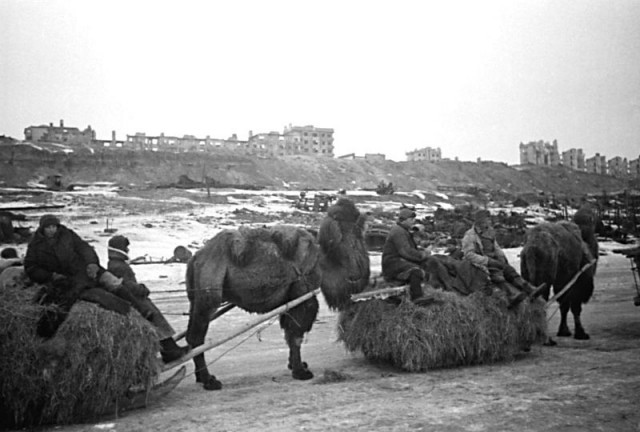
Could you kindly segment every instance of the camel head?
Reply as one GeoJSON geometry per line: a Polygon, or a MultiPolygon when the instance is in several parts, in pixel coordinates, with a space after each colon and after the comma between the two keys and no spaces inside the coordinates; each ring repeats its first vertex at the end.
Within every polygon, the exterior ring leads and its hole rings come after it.
{"type": "Polygon", "coordinates": [[[368,253],[364,239],[366,216],[360,213],[353,202],[347,198],[340,198],[328,211],[326,217],[321,223],[318,235],[318,242],[320,246],[320,267],[322,275],[321,288],[329,307],[333,309],[341,309],[350,302],[350,295],[363,291],[367,286],[370,274],[370,266],[368,253]]]}

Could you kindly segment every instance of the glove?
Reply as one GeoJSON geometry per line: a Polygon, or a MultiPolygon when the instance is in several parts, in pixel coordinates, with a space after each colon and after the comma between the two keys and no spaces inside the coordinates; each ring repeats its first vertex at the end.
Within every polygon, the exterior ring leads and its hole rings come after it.
{"type": "Polygon", "coordinates": [[[87,275],[93,280],[97,279],[97,275],[99,270],[99,266],[94,263],[92,263],[87,265],[86,270],[87,275]]]}
{"type": "Polygon", "coordinates": [[[422,250],[421,253],[421,260],[424,261],[425,261],[429,259],[431,255],[430,251],[426,250],[422,250]]]}
{"type": "Polygon", "coordinates": [[[498,260],[491,258],[489,258],[488,263],[488,267],[490,267],[500,269],[504,269],[504,264],[498,260]]]}
{"type": "Polygon", "coordinates": [[[137,297],[147,297],[150,293],[149,289],[143,284],[139,283],[137,284],[131,284],[130,288],[133,295],[137,297]]]}

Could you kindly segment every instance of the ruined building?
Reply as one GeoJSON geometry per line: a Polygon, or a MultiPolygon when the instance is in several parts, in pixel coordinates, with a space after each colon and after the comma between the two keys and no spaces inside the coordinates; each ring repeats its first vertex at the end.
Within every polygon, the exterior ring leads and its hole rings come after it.
{"type": "Polygon", "coordinates": [[[441,149],[439,148],[424,147],[424,148],[414,150],[406,153],[407,161],[419,161],[436,162],[441,160],[441,149]]]}
{"type": "Polygon", "coordinates": [[[81,131],[75,127],[64,127],[64,120],[60,120],[59,126],[54,126],[52,122],[48,125],[34,126],[30,126],[24,129],[25,141],[36,142],[47,142],[72,145],[90,145],[96,137],[95,131],[89,125],[85,130],[81,131]]]}
{"type": "Polygon", "coordinates": [[[626,177],[628,174],[628,164],[627,159],[617,156],[612,158],[607,161],[607,170],[609,175],[616,177],[626,177]]]}
{"type": "Polygon", "coordinates": [[[267,133],[254,134],[250,131],[246,150],[247,154],[266,157],[275,157],[289,155],[305,155],[329,157],[334,157],[334,153],[333,136],[334,130],[329,128],[317,128],[311,125],[305,126],[294,126],[290,125],[285,127],[282,134],[274,131],[267,133]]]}
{"type": "Polygon", "coordinates": [[[593,157],[586,159],[586,170],[588,173],[603,174],[607,174],[607,168],[606,157],[597,153],[593,157]]]}
{"type": "Polygon", "coordinates": [[[586,169],[585,162],[585,157],[584,153],[582,149],[577,149],[573,148],[566,151],[562,152],[562,164],[566,167],[576,170],[583,171],[586,169]]]}
{"type": "Polygon", "coordinates": [[[519,147],[520,151],[520,165],[526,165],[531,164],[535,165],[552,166],[560,165],[560,157],[559,157],[557,140],[555,140],[551,143],[540,140],[538,141],[533,141],[526,144],[520,143],[519,147]]]}

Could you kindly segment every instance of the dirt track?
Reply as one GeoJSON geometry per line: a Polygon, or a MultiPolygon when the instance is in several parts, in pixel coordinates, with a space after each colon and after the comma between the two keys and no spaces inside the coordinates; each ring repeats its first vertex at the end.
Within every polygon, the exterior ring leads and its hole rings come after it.
{"type": "MultiPolygon", "coordinates": [[[[317,376],[312,381],[294,381],[286,368],[287,350],[277,323],[242,342],[242,337],[208,353],[208,362],[220,357],[209,367],[224,384],[222,391],[206,392],[189,376],[170,394],[154,406],[94,425],[78,425],[55,429],[64,431],[99,430],[136,431],[160,430],[183,431],[314,431],[337,430],[514,431],[640,431],[640,308],[633,306],[633,282],[628,260],[620,255],[608,254],[600,258],[595,296],[585,308],[583,321],[592,338],[588,342],[559,337],[557,347],[537,346],[511,363],[433,371],[426,373],[406,373],[381,365],[371,364],[359,355],[348,354],[336,340],[336,315],[323,306],[318,319],[303,348],[303,357],[317,376]]],[[[216,338],[246,321],[249,315],[233,311],[216,322],[209,335],[216,338]]],[[[560,314],[555,314],[548,324],[553,335],[557,329],[560,314]]]]}

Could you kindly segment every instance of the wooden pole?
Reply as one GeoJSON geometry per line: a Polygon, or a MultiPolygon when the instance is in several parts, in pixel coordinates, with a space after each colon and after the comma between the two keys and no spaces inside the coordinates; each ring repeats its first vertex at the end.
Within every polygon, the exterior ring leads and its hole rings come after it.
{"type": "MultiPolygon", "coordinates": [[[[210,322],[214,320],[235,307],[235,305],[231,303],[227,303],[217,309],[210,317],[210,322]]],[[[186,335],[186,330],[181,332],[174,336],[174,340],[178,341],[185,337],[186,335]]],[[[186,316],[190,315],[189,313],[185,313],[186,316]]]]}
{"type": "Polygon", "coordinates": [[[561,291],[556,294],[550,299],[546,303],[545,307],[548,307],[568,290],[577,280],[580,275],[590,267],[596,263],[596,260],[593,260],[582,267],[564,287],[561,291]]]}
{"type": "Polygon", "coordinates": [[[186,362],[196,356],[214,348],[242,334],[264,322],[287,311],[314,296],[319,294],[321,290],[318,288],[273,310],[263,315],[259,316],[251,322],[247,323],[227,336],[217,341],[213,341],[207,344],[204,344],[193,349],[184,356],[173,362],[165,364],[162,369],[163,372],[176,367],[186,362]]]}

